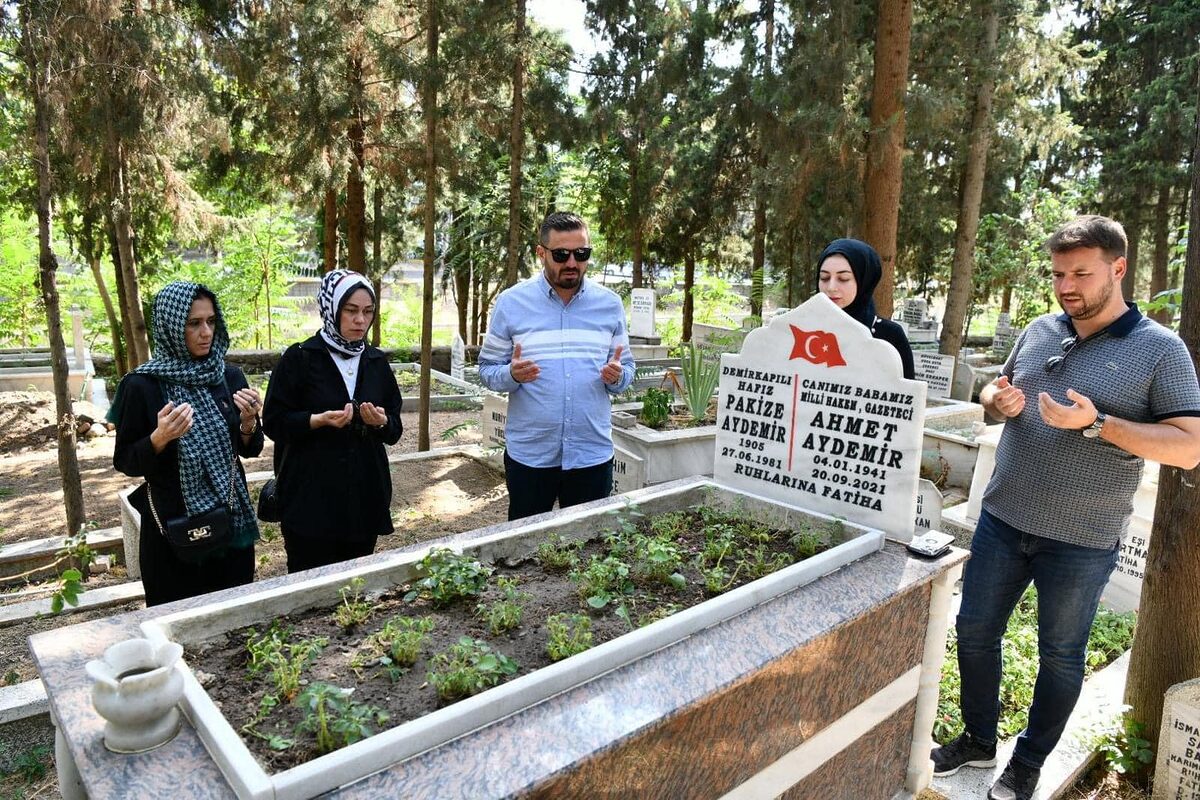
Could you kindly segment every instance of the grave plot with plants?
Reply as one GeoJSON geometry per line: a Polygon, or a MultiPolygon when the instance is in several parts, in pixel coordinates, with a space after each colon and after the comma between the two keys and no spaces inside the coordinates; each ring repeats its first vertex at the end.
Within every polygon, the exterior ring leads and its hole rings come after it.
{"type": "Polygon", "coordinates": [[[611,530],[589,542],[552,535],[542,540],[531,557],[512,565],[486,565],[472,555],[436,548],[420,562],[420,579],[380,594],[366,592],[361,577],[341,587],[339,604],[232,631],[217,641],[188,649],[186,657],[207,690],[259,760],[274,769],[291,767],[568,657],[817,554],[844,537],[842,522],[787,531],[705,506],[646,517],[635,511],[615,520],[611,530]]]}
{"type": "Polygon", "coordinates": [[[616,512],[566,510],[552,519],[464,541],[464,552],[443,548],[396,555],[387,561],[142,623],[150,639],[169,638],[185,645],[185,709],[240,797],[310,797],[315,774],[323,774],[330,788],[345,782],[347,769],[361,776],[486,724],[663,647],[881,549],[882,533],[700,481],[646,492],[640,504],[616,512]]]}

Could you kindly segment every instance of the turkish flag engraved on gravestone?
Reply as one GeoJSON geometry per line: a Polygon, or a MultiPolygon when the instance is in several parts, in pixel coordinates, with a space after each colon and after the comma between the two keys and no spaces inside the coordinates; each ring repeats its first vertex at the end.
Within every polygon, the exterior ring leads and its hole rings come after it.
{"type": "Polygon", "coordinates": [[[830,332],[822,331],[804,331],[793,325],[789,325],[794,338],[793,346],[789,360],[800,358],[815,364],[823,364],[832,367],[847,365],[840,352],[836,335],[830,332]]]}

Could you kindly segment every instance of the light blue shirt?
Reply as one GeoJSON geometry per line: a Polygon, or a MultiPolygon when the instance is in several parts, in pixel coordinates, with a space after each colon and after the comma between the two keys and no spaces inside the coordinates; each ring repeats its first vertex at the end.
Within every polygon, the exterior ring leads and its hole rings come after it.
{"type": "Polygon", "coordinates": [[[564,304],[542,273],[506,290],[497,298],[479,358],[479,375],[490,390],[509,393],[505,440],[509,456],[527,467],[575,469],[599,465],[613,457],[610,396],[628,388],[634,379],[634,362],[629,348],[623,303],[615,293],[586,278],[570,301],[564,304]],[[532,360],[541,370],[536,380],[521,384],[509,372],[515,343],[522,347],[521,358],[532,360]],[[614,354],[617,346],[623,346],[621,379],[614,385],[604,384],[600,371],[614,354]]]}

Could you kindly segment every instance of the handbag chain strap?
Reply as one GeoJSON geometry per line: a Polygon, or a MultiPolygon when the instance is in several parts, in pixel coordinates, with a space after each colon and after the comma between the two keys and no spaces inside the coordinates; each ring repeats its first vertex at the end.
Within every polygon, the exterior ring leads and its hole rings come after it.
{"type": "MultiPolygon", "coordinates": [[[[238,456],[236,447],[233,447],[233,451],[229,484],[226,503],[226,507],[232,507],[232,503],[234,483],[237,469],[237,460],[238,456]]],[[[162,522],[153,500],[153,492],[147,480],[147,495],[152,515],[162,535],[166,536],[166,529],[162,522]]]]}

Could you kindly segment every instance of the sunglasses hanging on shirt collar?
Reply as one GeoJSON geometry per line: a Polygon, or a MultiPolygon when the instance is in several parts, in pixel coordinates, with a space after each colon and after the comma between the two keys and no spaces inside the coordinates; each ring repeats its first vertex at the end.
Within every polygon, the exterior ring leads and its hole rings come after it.
{"type": "Polygon", "coordinates": [[[564,248],[544,249],[549,252],[554,262],[559,264],[566,263],[572,254],[576,261],[582,263],[588,261],[593,251],[592,247],[581,247],[572,249],[564,248]]]}
{"type": "Polygon", "coordinates": [[[1058,355],[1052,356],[1046,360],[1044,367],[1047,372],[1052,372],[1065,360],[1066,356],[1077,343],[1079,338],[1077,335],[1064,338],[1061,343],[1062,355],[1058,355]]]}

